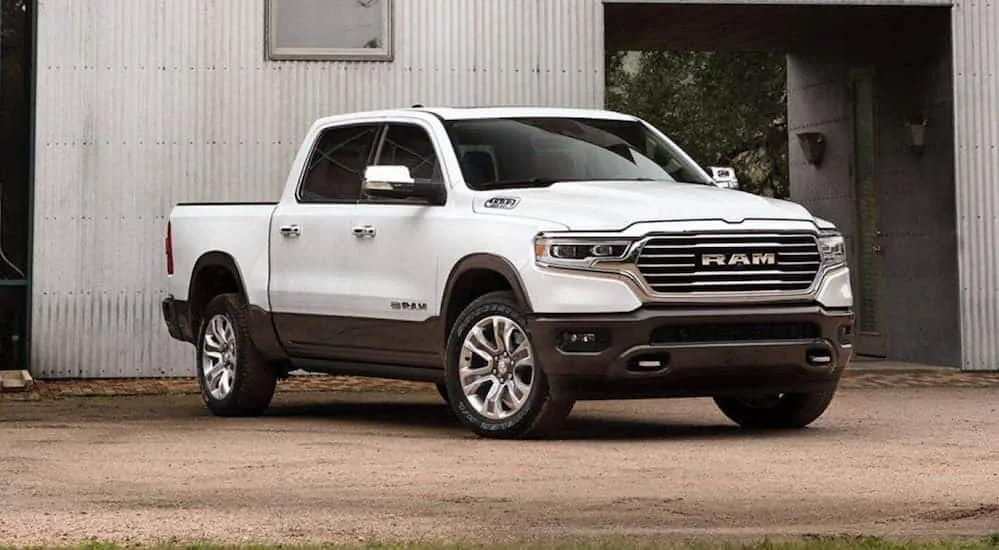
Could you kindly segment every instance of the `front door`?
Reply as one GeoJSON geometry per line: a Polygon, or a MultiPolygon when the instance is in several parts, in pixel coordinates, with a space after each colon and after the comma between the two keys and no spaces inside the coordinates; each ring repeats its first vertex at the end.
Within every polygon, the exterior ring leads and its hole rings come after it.
{"type": "Polygon", "coordinates": [[[355,277],[350,260],[353,242],[352,223],[360,193],[363,174],[370,161],[381,127],[376,121],[327,128],[319,136],[305,167],[294,198],[278,205],[273,216],[270,239],[271,255],[269,294],[277,333],[292,356],[339,360],[349,354],[355,343],[347,321],[355,277]]]}
{"type": "MultiPolygon", "coordinates": [[[[396,200],[368,197],[362,195],[353,224],[359,231],[351,244],[354,279],[353,293],[349,310],[355,318],[353,332],[357,345],[369,348],[366,355],[382,362],[437,368],[441,366],[437,353],[441,346],[437,320],[440,304],[438,282],[437,247],[446,247],[447,220],[445,207],[425,204],[422,200],[396,200]]],[[[415,179],[428,179],[445,184],[436,146],[425,122],[415,120],[388,124],[375,163],[379,165],[405,165],[415,179]]]]}
{"type": "Polygon", "coordinates": [[[857,226],[853,260],[857,301],[857,328],[856,350],[858,355],[886,357],[886,339],[883,308],[884,286],[884,265],[882,251],[880,209],[880,189],[877,170],[876,91],[875,73],[872,68],[855,69],[851,76],[853,116],[854,151],[853,174],[857,200],[857,226]]]}

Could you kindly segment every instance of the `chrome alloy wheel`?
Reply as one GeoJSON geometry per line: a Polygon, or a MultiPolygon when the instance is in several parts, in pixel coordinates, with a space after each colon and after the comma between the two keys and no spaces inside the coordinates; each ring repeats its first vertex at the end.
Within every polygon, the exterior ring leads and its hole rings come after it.
{"type": "Polygon", "coordinates": [[[522,408],[530,394],[534,381],[534,359],[532,347],[523,328],[505,316],[492,315],[479,321],[466,333],[459,357],[458,376],[463,392],[472,408],[481,415],[492,420],[502,420],[517,413],[522,408]]]}
{"type": "Polygon", "coordinates": [[[237,358],[236,336],[232,323],[226,315],[216,314],[209,321],[205,329],[202,346],[202,368],[205,385],[212,397],[217,400],[225,399],[231,393],[234,381],[237,358]]]}

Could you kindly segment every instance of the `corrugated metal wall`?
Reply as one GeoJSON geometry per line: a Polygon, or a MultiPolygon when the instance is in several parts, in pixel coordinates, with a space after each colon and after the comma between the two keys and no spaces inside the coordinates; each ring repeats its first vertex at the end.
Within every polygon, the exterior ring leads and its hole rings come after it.
{"type": "Polygon", "coordinates": [[[962,335],[963,367],[969,370],[999,370],[999,152],[996,147],[999,136],[999,6],[994,2],[958,2],[953,9],[953,30],[956,150],[956,191],[962,335]]]}
{"type": "Polygon", "coordinates": [[[816,5],[839,6],[952,6],[954,0],[603,0],[604,3],[610,3],[679,4],[745,4],[768,5],[816,5]]]}
{"type": "Polygon", "coordinates": [[[603,60],[602,7],[598,0],[403,0],[395,2],[395,61],[391,63],[264,62],[264,2],[260,0],[39,0],[32,368],[37,377],[129,377],[191,375],[191,347],[169,340],[158,309],[164,294],[163,234],[166,216],[175,202],[276,200],[297,144],[314,117],[345,111],[424,104],[526,104],[597,107],[603,102],[603,60]]]}
{"type": "MultiPolygon", "coordinates": [[[[292,154],[309,121],[331,112],[421,103],[521,103],[596,106],[602,105],[602,10],[600,0],[403,0],[396,3],[395,63],[273,63],[263,61],[263,0],[39,0],[32,367],[38,377],[86,377],[183,375],[190,373],[190,349],[167,338],[157,307],[163,294],[162,231],[170,205],[183,200],[275,200],[292,154]]],[[[956,2],[954,8],[956,171],[963,365],[968,369],[999,369],[999,262],[994,243],[999,242],[999,155],[996,150],[999,106],[999,8],[992,2],[956,2]]],[[[755,0],[760,3],[951,5],[950,0],[755,0]]]]}

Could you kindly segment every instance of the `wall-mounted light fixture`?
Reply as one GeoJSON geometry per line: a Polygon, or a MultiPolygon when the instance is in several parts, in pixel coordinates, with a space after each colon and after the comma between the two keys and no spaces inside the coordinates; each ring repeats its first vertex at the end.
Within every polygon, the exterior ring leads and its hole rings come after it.
{"type": "Polygon", "coordinates": [[[925,145],[925,136],[928,120],[926,116],[921,114],[917,114],[908,118],[907,123],[910,133],[910,147],[918,156],[923,153],[925,145]]]}
{"type": "Polygon", "coordinates": [[[825,134],[818,132],[804,132],[796,134],[797,136],[805,158],[808,163],[817,166],[821,165],[824,157],[825,145],[825,134]]]}

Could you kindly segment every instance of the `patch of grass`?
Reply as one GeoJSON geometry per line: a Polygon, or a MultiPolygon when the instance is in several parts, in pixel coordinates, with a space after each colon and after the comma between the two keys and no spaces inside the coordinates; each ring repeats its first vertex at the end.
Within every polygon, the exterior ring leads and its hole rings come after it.
{"type": "Polygon", "coordinates": [[[853,537],[843,536],[809,536],[777,541],[766,539],[761,541],[743,542],[716,539],[666,540],[647,537],[589,538],[575,539],[539,540],[511,543],[480,544],[476,543],[391,543],[288,545],[256,544],[224,544],[208,542],[194,542],[186,543],[175,541],[145,544],[120,544],[94,540],[82,544],[35,547],[12,547],[0,546],[0,550],[377,550],[620,550],[628,549],[651,550],[952,550],[994,550],[999,547],[999,532],[978,540],[896,541],[866,536],[853,537]]]}

